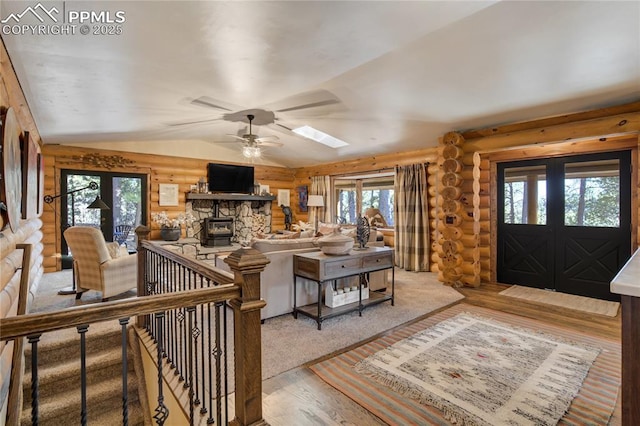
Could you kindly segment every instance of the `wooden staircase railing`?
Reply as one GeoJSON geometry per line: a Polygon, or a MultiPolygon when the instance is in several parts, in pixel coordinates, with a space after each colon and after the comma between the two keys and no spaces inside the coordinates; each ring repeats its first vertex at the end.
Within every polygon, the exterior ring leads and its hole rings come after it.
{"type": "MultiPolygon", "coordinates": [[[[260,273],[269,262],[265,256],[253,249],[241,249],[231,254],[226,261],[233,272],[233,280],[226,272],[207,266],[145,241],[148,232],[148,228],[140,227],[136,230],[139,239],[138,254],[139,269],[138,286],[138,297],[134,298],[73,307],[54,312],[21,315],[0,320],[0,340],[7,340],[36,342],[41,334],[73,327],[83,328],[94,323],[117,320],[123,325],[131,317],[136,317],[137,324],[144,327],[151,326],[151,318],[157,318],[170,311],[192,309],[201,305],[221,304],[232,308],[234,315],[234,364],[235,396],[233,425],[248,425],[267,424],[262,417],[262,388],[260,310],[266,303],[260,299],[260,273]],[[216,283],[216,285],[200,288],[173,287],[176,291],[154,294],[150,289],[150,269],[147,263],[151,255],[193,271],[200,279],[216,283]]],[[[159,425],[164,423],[160,415],[156,420],[159,425]]],[[[81,423],[86,423],[86,416],[83,412],[81,423]]]]}

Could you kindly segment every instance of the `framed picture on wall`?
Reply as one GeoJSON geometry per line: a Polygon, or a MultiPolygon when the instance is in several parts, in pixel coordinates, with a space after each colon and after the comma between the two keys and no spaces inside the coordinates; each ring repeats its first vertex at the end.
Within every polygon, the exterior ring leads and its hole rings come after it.
{"type": "Polygon", "coordinates": [[[286,206],[290,206],[290,191],[287,189],[279,189],[278,192],[278,206],[282,206],[282,205],[286,206]]]}
{"type": "Polygon", "coordinates": [[[179,186],[178,184],[159,184],[159,206],[179,206],[179,201],[178,196],[179,186]]]}
{"type": "Polygon", "coordinates": [[[22,210],[22,219],[30,219],[38,216],[38,202],[39,196],[38,192],[39,188],[38,177],[38,144],[30,138],[29,131],[24,131],[21,137],[22,155],[22,210]]]}
{"type": "Polygon", "coordinates": [[[37,216],[40,217],[43,213],[44,205],[43,201],[44,193],[44,161],[40,145],[36,143],[37,149],[37,179],[38,183],[37,198],[37,216]]]}
{"type": "Polygon", "coordinates": [[[302,212],[307,212],[308,210],[307,204],[308,194],[308,186],[304,185],[303,186],[299,186],[297,187],[298,199],[298,203],[299,211],[302,212]]]}

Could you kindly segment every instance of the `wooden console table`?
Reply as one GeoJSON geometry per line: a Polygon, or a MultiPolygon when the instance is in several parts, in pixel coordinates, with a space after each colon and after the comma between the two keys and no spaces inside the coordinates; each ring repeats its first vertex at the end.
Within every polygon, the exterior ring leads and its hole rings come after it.
{"type": "Polygon", "coordinates": [[[318,330],[320,330],[324,319],[358,310],[360,317],[365,307],[388,301],[394,306],[394,249],[387,247],[370,247],[364,250],[352,250],[349,254],[338,256],[327,255],[319,251],[293,255],[294,297],[293,315],[296,320],[299,313],[316,320],[318,330]],[[359,301],[333,308],[323,305],[322,295],[323,284],[343,278],[355,276],[363,277],[371,272],[390,269],[392,273],[390,294],[370,290],[368,299],[362,300],[362,286],[359,284],[359,301]],[[305,278],[316,282],[318,287],[318,298],[316,303],[300,307],[296,307],[296,290],[298,277],[305,278]]]}

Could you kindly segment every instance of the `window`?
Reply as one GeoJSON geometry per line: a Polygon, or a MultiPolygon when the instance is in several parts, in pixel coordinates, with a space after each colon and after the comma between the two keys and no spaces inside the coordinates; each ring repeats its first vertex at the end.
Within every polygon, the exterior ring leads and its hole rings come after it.
{"type": "Polygon", "coordinates": [[[338,177],[334,179],[335,206],[336,218],[339,223],[356,224],[358,213],[369,218],[375,217],[371,224],[380,227],[394,227],[394,178],[393,173],[386,173],[363,176],[338,177]]]}
{"type": "Polygon", "coordinates": [[[522,224],[545,225],[547,221],[546,170],[546,165],[534,165],[534,166],[506,168],[504,171],[504,223],[513,224],[522,224]]]}
{"type": "Polygon", "coordinates": [[[620,227],[620,167],[618,159],[605,160],[565,164],[564,192],[565,196],[565,226],[620,227]]]}

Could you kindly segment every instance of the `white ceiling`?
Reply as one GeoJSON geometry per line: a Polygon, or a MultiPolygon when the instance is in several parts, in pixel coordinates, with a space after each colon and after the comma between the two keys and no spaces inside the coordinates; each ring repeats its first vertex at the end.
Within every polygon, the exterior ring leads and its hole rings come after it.
{"type": "MultiPolygon", "coordinates": [[[[276,123],[291,127],[307,124],[346,141],[350,146],[332,149],[295,135],[272,123],[252,127],[257,136],[277,135],[285,146],[267,148],[262,163],[296,167],[437,146],[438,137],[450,130],[465,130],[597,108],[640,100],[640,1],[580,1],[487,2],[475,1],[139,1],[41,2],[46,9],[56,6],[67,21],[71,11],[108,11],[113,19],[119,10],[125,18],[119,35],[81,35],[79,23],[73,35],[6,35],[6,24],[0,24],[4,41],[44,142],[239,162],[241,145],[228,135],[240,132],[247,124],[229,120],[256,109],[256,120],[275,117],[276,123]],[[332,105],[278,112],[284,109],[328,99],[340,100],[332,105]],[[191,100],[204,96],[229,110],[193,105],[191,100]],[[177,123],[218,119],[189,125],[177,123]]],[[[38,1],[1,1],[0,20],[38,5],[38,1]]],[[[39,22],[29,12],[20,18],[20,24],[39,22]]]]}

